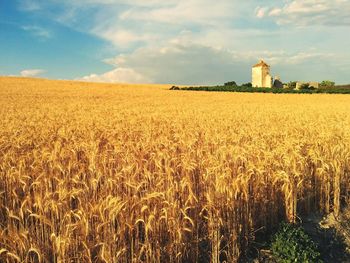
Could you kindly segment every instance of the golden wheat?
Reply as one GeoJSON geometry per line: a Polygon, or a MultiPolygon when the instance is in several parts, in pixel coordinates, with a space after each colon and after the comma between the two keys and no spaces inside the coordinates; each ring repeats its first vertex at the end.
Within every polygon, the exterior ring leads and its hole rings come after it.
{"type": "Polygon", "coordinates": [[[115,85],[8,78],[1,78],[0,86],[0,262],[237,262],[259,232],[268,232],[282,220],[297,221],[300,216],[313,212],[340,214],[343,205],[349,201],[350,181],[350,95],[289,95],[214,93],[170,91],[167,85],[115,85]]]}

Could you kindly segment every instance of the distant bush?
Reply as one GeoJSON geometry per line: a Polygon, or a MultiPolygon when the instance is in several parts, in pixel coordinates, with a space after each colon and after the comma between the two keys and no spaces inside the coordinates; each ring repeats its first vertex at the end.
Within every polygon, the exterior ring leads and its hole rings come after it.
{"type": "Polygon", "coordinates": [[[177,86],[173,86],[169,89],[172,90],[179,90],[181,89],[177,86]]]}
{"type": "Polygon", "coordinates": [[[305,83],[301,85],[300,88],[301,89],[309,89],[310,84],[309,83],[305,83]]]}
{"type": "Polygon", "coordinates": [[[297,82],[295,81],[291,81],[288,83],[287,84],[288,89],[295,89],[296,87],[297,82]]]}
{"type": "Polygon", "coordinates": [[[312,86],[311,87],[309,83],[305,83],[301,85],[300,89],[305,90],[315,90],[316,88],[312,86]]]}
{"type": "Polygon", "coordinates": [[[247,83],[242,84],[242,87],[252,87],[252,83],[249,82],[247,83]]]}
{"type": "Polygon", "coordinates": [[[237,87],[238,86],[236,82],[234,81],[229,81],[231,82],[227,82],[223,85],[226,86],[233,86],[237,87]]]}
{"type": "Polygon", "coordinates": [[[327,80],[325,80],[321,82],[320,85],[321,87],[325,87],[328,88],[333,87],[335,86],[335,82],[327,80]]]}
{"type": "Polygon", "coordinates": [[[318,252],[317,247],[307,234],[306,234],[302,228],[291,224],[282,223],[279,230],[274,236],[272,241],[271,248],[273,255],[277,258],[277,262],[284,263],[304,262],[307,263],[318,263],[322,262],[319,251],[318,252]]]}
{"type": "Polygon", "coordinates": [[[243,86],[199,86],[195,87],[190,87],[178,88],[181,90],[199,91],[220,92],[239,92],[262,93],[275,93],[280,94],[284,93],[291,94],[312,94],[317,93],[338,94],[350,94],[350,88],[339,88],[320,89],[316,89],[313,87],[307,86],[308,88],[298,90],[292,89],[286,88],[288,89],[276,88],[259,88],[243,86]]]}

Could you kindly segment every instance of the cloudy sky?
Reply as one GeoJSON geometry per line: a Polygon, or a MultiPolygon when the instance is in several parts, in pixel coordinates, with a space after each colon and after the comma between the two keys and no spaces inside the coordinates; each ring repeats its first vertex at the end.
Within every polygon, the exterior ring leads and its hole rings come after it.
{"type": "Polygon", "coordinates": [[[83,79],[89,81],[145,83],[198,84],[218,84],[228,81],[247,82],[251,81],[251,66],[263,57],[272,67],[272,75],[279,75],[283,81],[298,80],[320,81],[326,79],[334,80],[338,83],[350,83],[350,0],[212,0],[0,0],[0,75],[9,75],[63,79],[83,79]]]}

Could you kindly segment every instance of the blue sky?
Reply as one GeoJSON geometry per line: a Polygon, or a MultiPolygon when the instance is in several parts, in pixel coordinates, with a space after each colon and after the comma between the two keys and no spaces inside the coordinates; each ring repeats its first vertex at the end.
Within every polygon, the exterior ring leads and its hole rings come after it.
{"type": "Polygon", "coordinates": [[[320,81],[329,78],[340,84],[350,83],[350,0],[267,0],[263,1],[255,0],[171,0],[0,0],[0,75],[9,75],[109,82],[191,84],[217,84],[232,80],[239,82],[249,82],[251,77],[251,66],[263,57],[271,66],[273,75],[279,75],[283,81],[298,80],[320,81]]]}

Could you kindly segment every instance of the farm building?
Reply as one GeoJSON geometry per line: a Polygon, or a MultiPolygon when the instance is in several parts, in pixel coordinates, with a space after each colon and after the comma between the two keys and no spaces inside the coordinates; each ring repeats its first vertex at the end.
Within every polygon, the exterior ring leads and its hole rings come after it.
{"type": "Polygon", "coordinates": [[[258,64],[254,65],[252,69],[252,86],[254,87],[258,87],[271,88],[272,86],[272,78],[270,74],[270,66],[263,61],[262,59],[258,64]]]}

